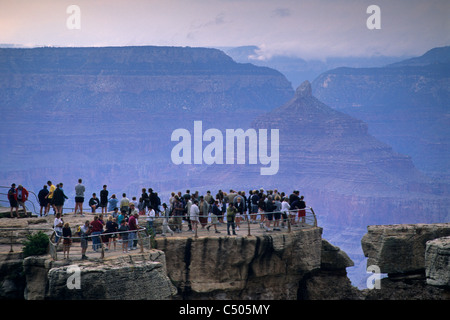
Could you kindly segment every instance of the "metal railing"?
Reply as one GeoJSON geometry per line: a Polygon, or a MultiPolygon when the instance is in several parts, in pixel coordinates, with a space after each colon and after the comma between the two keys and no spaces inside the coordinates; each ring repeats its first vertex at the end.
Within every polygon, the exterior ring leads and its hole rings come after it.
{"type": "MultiPolygon", "coordinates": [[[[165,219],[171,231],[174,233],[179,226],[183,227],[183,222],[191,226],[195,223],[189,219],[188,215],[168,216],[157,216],[153,218],[154,228],[149,228],[138,226],[138,230],[109,232],[102,232],[99,234],[91,234],[84,236],[74,236],[70,237],[71,245],[75,242],[86,240],[90,240],[94,246],[94,238],[98,241],[100,252],[100,259],[104,259],[107,245],[109,247],[116,242],[123,245],[125,240],[128,248],[130,241],[135,241],[139,244],[141,253],[144,253],[144,248],[153,249],[153,241],[158,234],[156,230],[165,219]],[[136,233],[136,238],[124,240],[121,239],[124,233],[136,233]],[[108,236],[116,236],[113,241],[106,243],[104,240],[108,236]]],[[[284,231],[290,233],[293,227],[317,227],[317,222],[316,215],[311,207],[304,208],[304,216],[298,217],[299,209],[283,212],[279,211],[273,212],[244,213],[239,216],[241,226],[246,226],[247,236],[251,236],[255,231],[255,227],[260,230],[262,224],[267,224],[277,222],[282,224],[284,231]],[[280,220],[268,220],[268,215],[273,215],[280,212],[280,220]]],[[[13,245],[21,244],[19,233],[22,232],[22,239],[28,234],[39,231],[44,231],[49,237],[49,244],[48,251],[54,260],[58,260],[58,251],[59,247],[64,241],[62,234],[57,234],[53,228],[32,228],[0,227],[0,233],[3,239],[9,237],[10,252],[14,252],[13,245]],[[55,238],[59,238],[57,242],[55,238]]],[[[216,219],[218,220],[216,227],[221,230],[223,227],[228,228],[226,219],[228,215],[213,215],[212,213],[207,216],[203,216],[199,215],[198,218],[206,218],[202,226],[213,226],[216,219]]],[[[193,236],[196,240],[199,235],[199,225],[198,227],[188,231],[187,236],[193,236]]],[[[148,218],[141,215],[140,218],[148,218]]],[[[197,223],[201,226],[201,221],[197,223]]],[[[79,228],[76,224],[75,228],[79,228]]]]}

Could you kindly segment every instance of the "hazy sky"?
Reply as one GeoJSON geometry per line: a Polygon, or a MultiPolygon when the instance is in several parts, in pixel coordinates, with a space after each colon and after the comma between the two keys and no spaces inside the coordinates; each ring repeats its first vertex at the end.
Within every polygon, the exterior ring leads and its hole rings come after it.
{"type": "Polygon", "coordinates": [[[285,54],[310,59],[330,56],[411,55],[419,55],[432,48],[450,44],[450,0],[230,0],[10,0],[0,0],[0,44],[15,44],[29,46],[94,46],[151,45],[220,47],[229,46],[257,45],[262,48],[261,57],[269,57],[275,54],[285,54]],[[381,30],[369,30],[365,24],[371,14],[366,13],[367,7],[374,4],[381,8],[381,30]],[[65,10],[73,4],[80,8],[80,29],[69,29],[65,23],[72,15],[65,10]]]}

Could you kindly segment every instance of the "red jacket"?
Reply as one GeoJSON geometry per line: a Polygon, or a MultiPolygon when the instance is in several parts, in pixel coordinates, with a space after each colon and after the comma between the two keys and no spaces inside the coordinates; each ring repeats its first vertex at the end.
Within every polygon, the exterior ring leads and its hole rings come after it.
{"type": "MultiPolygon", "coordinates": [[[[23,186],[22,188],[22,200],[20,201],[24,202],[27,201],[29,193],[28,192],[23,186]]],[[[15,191],[14,197],[17,202],[18,199],[18,194],[19,190],[18,187],[15,191]]]]}

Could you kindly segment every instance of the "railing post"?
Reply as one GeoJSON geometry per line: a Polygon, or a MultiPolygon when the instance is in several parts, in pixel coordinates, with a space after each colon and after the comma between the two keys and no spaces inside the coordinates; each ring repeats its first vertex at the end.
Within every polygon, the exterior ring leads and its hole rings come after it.
{"type": "Polygon", "coordinates": [[[104,259],[105,252],[104,249],[102,237],[102,234],[99,234],[99,238],[101,247],[101,259],[104,259]]]}
{"type": "Polygon", "coordinates": [[[248,230],[248,236],[251,236],[250,220],[251,218],[251,211],[250,213],[250,218],[249,216],[247,220],[248,230]]]}
{"type": "Polygon", "coordinates": [[[14,252],[13,249],[13,230],[11,230],[10,239],[10,251],[9,251],[10,253],[14,252]]]}
{"type": "Polygon", "coordinates": [[[312,207],[309,207],[313,215],[314,221],[314,227],[317,227],[317,220],[316,215],[312,207]]]}

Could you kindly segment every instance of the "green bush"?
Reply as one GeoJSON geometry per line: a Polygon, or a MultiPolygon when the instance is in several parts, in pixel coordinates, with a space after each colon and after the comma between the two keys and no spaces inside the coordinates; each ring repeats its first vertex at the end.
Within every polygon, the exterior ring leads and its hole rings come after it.
{"type": "Polygon", "coordinates": [[[44,232],[40,231],[38,233],[32,234],[27,235],[27,239],[24,244],[23,250],[23,254],[24,258],[29,256],[46,254],[49,242],[49,238],[44,232]]]}

